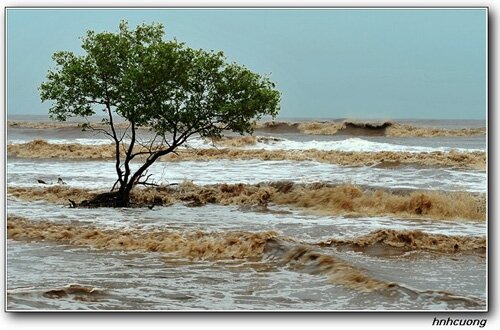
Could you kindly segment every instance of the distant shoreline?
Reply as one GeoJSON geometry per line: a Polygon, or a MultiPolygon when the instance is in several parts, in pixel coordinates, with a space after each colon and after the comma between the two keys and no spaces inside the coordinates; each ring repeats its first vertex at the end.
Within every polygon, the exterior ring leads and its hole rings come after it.
{"type": "MultiPolygon", "coordinates": [[[[340,135],[363,136],[410,137],[438,137],[478,136],[486,135],[486,122],[479,120],[419,120],[415,121],[405,120],[400,121],[376,120],[346,120],[338,119],[322,120],[311,118],[305,118],[299,121],[290,119],[284,120],[262,120],[257,122],[254,128],[256,132],[283,133],[314,135],[340,135]]],[[[50,129],[63,128],[79,128],[81,124],[87,122],[81,118],[73,118],[65,122],[59,122],[40,115],[11,116],[7,123],[8,128],[50,129]]],[[[89,119],[95,127],[103,127],[101,121],[102,117],[93,117],[89,119]]],[[[118,127],[126,127],[126,121],[115,121],[118,127]]]]}
{"type": "MultiPolygon", "coordinates": [[[[337,122],[346,121],[376,122],[380,122],[389,121],[405,123],[408,122],[477,122],[486,124],[487,120],[485,119],[469,118],[400,118],[378,117],[367,117],[369,118],[361,117],[278,117],[274,121],[300,122],[317,121],[332,121],[337,122]]],[[[56,120],[50,119],[48,115],[30,114],[7,114],[6,119],[9,121],[28,121],[32,120],[39,121],[47,121],[52,122],[56,120]]],[[[82,122],[83,118],[74,117],[68,122],[82,122]]],[[[273,121],[273,118],[262,118],[259,122],[273,121]]],[[[93,116],[90,118],[101,120],[105,116],[93,116]]]]}

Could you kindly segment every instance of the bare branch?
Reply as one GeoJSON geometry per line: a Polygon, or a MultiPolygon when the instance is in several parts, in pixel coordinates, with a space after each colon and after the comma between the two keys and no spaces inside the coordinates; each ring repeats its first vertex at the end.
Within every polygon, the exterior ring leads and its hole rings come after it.
{"type": "Polygon", "coordinates": [[[106,130],[101,128],[97,128],[93,126],[91,122],[89,121],[88,117],[85,117],[86,123],[86,127],[90,128],[93,132],[101,133],[107,136],[111,139],[114,140],[112,135],[106,130]]]}
{"type": "MultiPolygon", "coordinates": [[[[120,142],[117,137],[116,131],[114,125],[112,113],[109,102],[106,104],[106,108],[109,118],[109,122],[112,132],[112,137],[115,143],[115,157],[116,161],[115,164],[115,168],[118,176],[118,180],[122,186],[124,182],[123,177],[123,172],[121,169],[120,165],[121,161],[120,154],[120,142]]],[[[106,94],[107,92],[107,87],[106,89],[106,94]]]]}
{"type": "Polygon", "coordinates": [[[162,139],[162,141],[169,147],[171,147],[171,145],[167,140],[165,136],[163,134],[162,139]]]}
{"type": "Polygon", "coordinates": [[[149,145],[149,149],[147,150],[152,150],[157,138],[158,138],[159,134],[160,133],[156,133],[154,137],[151,141],[149,145]]]}
{"type": "Polygon", "coordinates": [[[139,175],[135,182],[135,185],[154,186],[159,186],[159,185],[153,182],[148,182],[150,178],[153,174],[151,174],[147,175],[148,170],[146,170],[143,174],[139,175]],[[145,179],[141,181],[141,177],[142,179],[145,175],[146,177],[145,179]]]}
{"type": "Polygon", "coordinates": [[[120,181],[117,179],[112,187],[110,191],[114,191],[117,185],[120,181]]]}
{"type": "Polygon", "coordinates": [[[144,155],[150,155],[154,153],[153,151],[143,151],[134,153],[130,156],[130,160],[131,160],[137,156],[144,155]]]}
{"type": "Polygon", "coordinates": [[[150,174],[146,176],[147,171],[146,172],[146,173],[140,175],[137,179],[135,184],[151,185],[155,183],[148,183],[149,178],[153,175],[151,174],[150,174]],[[139,180],[143,177],[144,177],[145,176],[147,177],[142,181],[139,180]]]}
{"type": "Polygon", "coordinates": [[[131,127],[131,123],[129,123],[127,127],[124,129],[123,134],[122,134],[120,139],[119,140],[120,142],[123,141],[124,138],[130,127],[131,127]]]}
{"type": "Polygon", "coordinates": [[[159,185],[155,183],[141,182],[137,182],[136,185],[152,186],[154,186],[158,187],[159,185]]]}

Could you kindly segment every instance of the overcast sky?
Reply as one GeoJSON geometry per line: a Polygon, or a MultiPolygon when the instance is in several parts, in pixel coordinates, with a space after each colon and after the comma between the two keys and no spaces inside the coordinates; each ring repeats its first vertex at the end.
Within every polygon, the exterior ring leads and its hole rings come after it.
{"type": "Polygon", "coordinates": [[[487,13],[485,9],[412,9],[402,10],[380,9],[262,10],[244,10],[116,9],[7,9],[7,114],[46,114],[50,104],[40,102],[38,87],[44,79],[49,68],[53,66],[51,55],[57,50],[68,50],[81,53],[80,38],[86,30],[105,31],[116,31],[120,20],[128,20],[131,27],[139,23],[159,22],[165,25],[167,39],[174,37],[191,47],[223,51],[230,61],[236,61],[261,74],[270,74],[282,94],[281,117],[344,118],[360,119],[369,118],[392,119],[408,118],[463,119],[484,119],[486,115],[486,65],[487,13]]]}

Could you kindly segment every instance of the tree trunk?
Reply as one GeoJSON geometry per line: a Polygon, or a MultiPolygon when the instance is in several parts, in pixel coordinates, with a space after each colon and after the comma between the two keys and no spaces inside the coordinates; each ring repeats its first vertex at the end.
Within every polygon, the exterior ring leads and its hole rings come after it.
{"type": "MultiPolygon", "coordinates": [[[[170,147],[165,151],[156,153],[143,164],[130,178],[125,181],[122,179],[119,180],[120,187],[117,191],[113,191],[100,194],[89,200],[85,200],[77,205],[70,205],[73,207],[85,207],[89,208],[104,207],[130,207],[130,195],[131,191],[137,183],[143,183],[139,181],[145,171],[161,156],[170,153],[175,149],[176,145],[170,147]]],[[[121,172],[117,171],[119,177],[120,179],[121,172]]]]}
{"type": "Polygon", "coordinates": [[[72,207],[84,207],[88,208],[107,207],[130,207],[130,192],[133,186],[131,184],[129,188],[128,184],[124,188],[117,191],[108,192],[97,195],[91,199],[82,201],[78,204],[72,204],[75,202],[70,201],[72,207]]]}
{"type": "Polygon", "coordinates": [[[130,192],[132,189],[133,185],[129,182],[123,189],[121,188],[116,194],[115,208],[116,207],[128,207],[130,204],[130,192]]]}

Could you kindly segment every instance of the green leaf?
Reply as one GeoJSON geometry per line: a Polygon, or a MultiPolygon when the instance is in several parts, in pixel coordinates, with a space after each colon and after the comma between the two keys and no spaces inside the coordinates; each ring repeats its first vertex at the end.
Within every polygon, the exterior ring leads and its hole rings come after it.
{"type": "MultiPolygon", "coordinates": [[[[126,21],[120,21],[117,33],[88,31],[82,38],[83,55],[65,51],[54,52],[55,68],[48,71],[46,79],[39,87],[41,102],[51,102],[49,117],[62,121],[70,117],[89,117],[102,109],[108,117],[117,115],[138,127],[147,127],[166,138],[175,133],[176,140],[170,144],[183,144],[182,138],[198,133],[202,136],[221,136],[225,128],[241,134],[252,132],[253,123],[264,116],[275,117],[279,111],[280,93],[268,76],[261,76],[236,63],[228,63],[222,52],[195,50],[176,40],[164,40],[164,27],[160,24],[140,24],[132,31],[126,21]]],[[[111,125],[111,121],[106,119],[102,122],[111,125]]],[[[82,130],[89,127],[82,124],[82,130]]]]}

